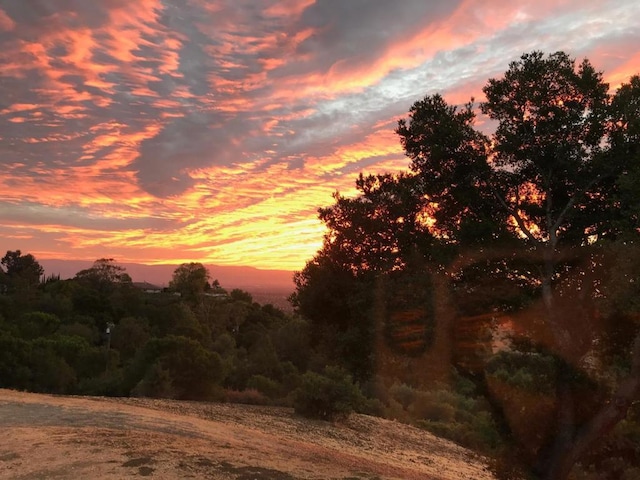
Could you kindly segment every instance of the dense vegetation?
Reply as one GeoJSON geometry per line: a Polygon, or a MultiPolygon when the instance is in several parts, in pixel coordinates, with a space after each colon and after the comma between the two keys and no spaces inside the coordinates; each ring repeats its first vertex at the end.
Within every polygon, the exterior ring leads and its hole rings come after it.
{"type": "MultiPolygon", "coordinates": [[[[565,479],[579,462],[588,478],[619,478],[638,475],[637,403],[640,399],[640,248],[640,76],[634,76],[614,93],[588,61],[578,64],[562,51],[547,56],[535,51],[512,63],[503,77],[489,80],[483,90],[487,100],[476,109],[472,101],[461,108],[447,104],[441,95],[430,95],[412,105],[408,119],[400,120],[396,132],[411,163],[409,171],[396,175],[360,175],[356,183],[359,195],[349,198],[336,193],[334,205],[319,211],[328,229],[322,249],[295,278],[297,287],[293,300],[299,312],[311,321],[310,339],[315,348],[338,360],[358,381],[382,383],[386,391],[428,390],[428,399],[439,398],[432,390],[436,384],[451,385],[452,366],[488,402],[505,447],[500,473],[507,478],[515,470],[543,479],[565,479]],[[494,131],[490,136],[475,126],[478,111],[494,131]]],[[[451,423],[467,417],[450,408],[439,411],[441,425],[431,419],[422,425],[440,433],[451,432],[451,423]]]]}
{"type": "Polygon", "coordinates": [[[351,199],[336,193],[334,204],[318,211],[328,230],[322,248],[295,277],[297,288],[291,299],[297,313],[291,317],[271,305],[259,306],[246,291],[225,292],[200,263],[181,264],[166,292],[150,293],[137,289],[125,271],[110,259],[102,259],[70,280],[46,277],[34,256],[8,251],[0,268],[0,386],[56,393],[149,396],[290,405],[303,415],[336,420],[354,410],[409,422],[493,456],[495,471],[503,478],[583,479],[636,478],[640,473],[640,237],[640,77],[633,77],[614,94],[587,60],[578,65],[562,51],[548,56],[536,51],[511,64],[503,78],[488,80],[479,109],[496,127],[491,137],[475,127],[477,112],[472,102],[459,109],[436,94],[415,103],[396,131],[411,162],[409,172],[358,177],[356,184],[359,194],[351,199]]]}
{"type": "Polygon", "coordinates": [[[285,398],[298,384],[300,372],[305,370],[309,361],[306,337],[307,325],[303,320],[291,318],[270,305],[261,306],[253,302],[250,294],[236,289],[227,293],[214,282],[210,284],[207,270],[200,264],[184,264],[177,269],[170,287],[163,292],[146,292],[135,286],[122,267],[108,259],[100,259],[89,269],[78,272],[75,278],[66,280],[50,277],[41,281],[42,269],[34,257],[16,251],[5,254],[0,281],[0,386],[52,393],[107,395],[139,395],[186,399],[221,399],[228,398],[266,403],[271,399],[285,398]]]}

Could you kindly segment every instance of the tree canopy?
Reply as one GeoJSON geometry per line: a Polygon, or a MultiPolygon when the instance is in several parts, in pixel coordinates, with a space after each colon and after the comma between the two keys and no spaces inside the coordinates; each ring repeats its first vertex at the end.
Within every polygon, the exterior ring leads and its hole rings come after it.
{"type": "Polygon", "coordinates": [[[131,284],[131,278],[126,272],[125,268],[115,263],[114,259],[110,258],[102,258],[95,261],[91,268],[80,271],[76,273],[76,279],[89,284],[98,290],[104,291],[112,289],[115,285],[122,284],[131,284]]]}
{"type": "MultiPolygon", "coordinates": [[[[560,479],[626,416],[630,404],[640,398],[640,331],[638,323],[637,270],[621,269],[626,260],[638,257],[640,188],[640,77],[634,76],[614,92],[588,60],[577,63],[565,53],[532,52],[511,63],[503,76],[489,79],[483,90],[487,100],[477,105],[450,106],[440,94],[429,95],[412,105],[408,118],[400,120],[396,131],[410,163],[409,172],[357,178],[358,195],[352,199],[336,194],[334,205],[318,211],[328,230],[321,250],[295,278],[297,287],[293,300],[299,311],[310,318],[318,345],[328,338],[360,347],[354,352],[370,369],[350,372],[359,378],[381,366],[378,332],[436,331],[432,348],[426,341],[420,353],[444,344],[437,339],[474,322],[484,322],[477,332],[491,328],[490,322],[507,319],[513,331],[511,346],[497,356],[489,370],[492,346],[476,337],[481,363],[466,369],[492,397],[512,435],[519,431],[505,387],[499,385],[496,365],[519,353],[546,360],[539,365],[553,366],[554,389],[549,395],[551,422],[533,438],[517,438],[520,458],[539,478],[560,479]],[[419,284],[398,279],[415,278],[433,296],[399,294],[419,284]],[[490,133],[475,126],[479,113],[496,129],[490,133]],[[623,361],[625,377],[614,373],[623,361]],[[631,294],[625,297],[614,293],[621,289],[631,294]],[[577,398],[586,395],[591,399],[580,403],[577,398]],[[390,289],[392,282],[403,287],[390,289]]],[[[388,345],[394,342],[394,335],[384,338],[388,345]]]]}
{"type": "Polygon", "coordinates": [[[210,275],[208,270],[203,264],[194,262],[180,264],[175,270],[170,285],[171,288],[182,295],[188,297],[193,297],[202,292],[210,288],[209,279],[210,281],[210,275]]]}
{"type": "MultiPolygon", "coordinates": [[[[123,266],[108,258],[101,258],[69,280],[53,276],[37,281],[27,296],[21,288],[0,288],[0,387],[63,394],[128,396],[133,395],[184,399],[217,400],[244,401],[256,403],[287,402],[287,397],[296,389],[310,357],[306,334],[306,321],[293,319],[272,305],[262,306],[253,301],[249,293],[236,289],[232,295],[177,296],[174,291],[149,292],[135,286],[123,266]]],[[[6,256],[0,280],[8,282],[26,270],[42,273],[34,256],[9,251],[6,256]]],[[[196,273],[189,280],[200,280],[186,285],[198,288],[187,292],[202,293],[206,287],[202,265],[194,263],[176,271],[196,273]]],[[[214,287],[218,293],[224,291],[216,280],[214,287]]]]}
{"type": "Polygon", "coordinates": [[[43,274],[44,270],[32,254],[23,255],[19,249],[15,251],[7,251],[5,255],[0,262],[5,269],[6,280],[12,288],[30,288],[38,285],[43,274]]]}

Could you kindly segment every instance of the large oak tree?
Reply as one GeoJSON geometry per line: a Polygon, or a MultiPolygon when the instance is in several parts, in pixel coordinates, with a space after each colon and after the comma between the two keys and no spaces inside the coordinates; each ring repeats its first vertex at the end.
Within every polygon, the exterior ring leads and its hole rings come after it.
{"type": "MultiPolygon", "coordinates": [[[[296,306],[316,324],[329,325],[340,331],[356,331],[364,321],[368,333],[376,326],[364,311],[377,280],[406,271],[414,277],[416,266],[446,279],[447,294],[454,298],[459,318],[509,315],[515,329],[512,353],[519,349],[530,355],[553,359],[548,414],[553,417],[533,443],[519,439],[524,461],[540,479],[565,479],[574,465],[623,419],[633,401],[640,400],[640,327],[637,323],[639,270],[628,267],[637,263],[640,191],[640,77],[634,76],[614,93],[587,59],[578,64],[562,51],[549,55],[534,51],[511,63],[503,77],[490,79],[483,90],[486,98],[479,109],[496,128],[490,135],[475,126],[477,113],[472,102],[461,107],[451,106],[439,95],[430,95],[415,103],[396,129],[410,162],[410,173],[358,178],[359,196],[351,199],[336,195],[336,204],[319,212],[328,229],[322,249],[297,277],[296,306]]],[[[508,417],[509,399],[497,399],[508,417]]],[[[507,419],[516,435],[516,419],[507,419]]],[[[372,349],[371,334],[362,338],[372,349]]]]}

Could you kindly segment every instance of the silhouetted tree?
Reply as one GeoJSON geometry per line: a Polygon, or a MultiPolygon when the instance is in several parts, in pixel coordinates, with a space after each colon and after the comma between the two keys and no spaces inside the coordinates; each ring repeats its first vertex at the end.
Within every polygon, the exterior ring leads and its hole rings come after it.
{"type": "MultiPolygon", "coordinates": [[[[364,312],[375,297],[369,292],[376,283],[389,284],[389,278],[410,290],[408,278],[423,267],[422,286],[438,293],[432,303],[439,324],[446,296],[456,308],[459,323],[466,317],[485,319],[510,314],[517,332],[512,349],[552,359],[553,390],[548,397],[551,420],[533,449],[521,442],[522,458],[539,478],[564,480],[577,462],[624,418],[631,403],[640,398],[640,331],[637,321],[637,292],[628,298],[615,295],[613,285],[636,285],[638,272],[627,271],[626,277],[616,276],[624,257],[632,257],[638,243],[640,192],[640,77],[635,76],[614,94],[587,60],[578,64],[562,51],[547,56],[535,51],[511,63],[503,78],[489,80],[484,90],[487,100],[479,108],[498,125],[491,138],[476,129],[473,102],[460,108],[448,105],[440,95],[431,95],[412,105],[408,119],[399,120],[397,132],[411,162],[411,174],[358,178],[359,197],[347,199],[337,195],[335,205],[319,212],[328,229],[322,249],[296,277],[295,306],[310,319],[312,333],[328,325],[356,332],[359,325],[375,326],[364,312]],[[614,338],[618,361],[623,357],[627,376],[616,375],[610,348],[614,338]]],[[[411,307],[409,296],[387,298],[383,304],[402,303],[404,309],[411,307]]],[[[416,296],[414,304],[429,305],[427,293],[416,296]]],[[[371,346],[371,335],[363,334],[357,340],[371,346]]],[[[508,418],[508,403],[496,397],[508,418]]]]}
{"type": "Polygon", "coordinates": [[[22,255],[21,250],[7,251],[7,252],[0,262],[6,270],[5,280],[8,282],[8,288],[13,290],[20,289],[32,289],[38,285],[43,274],[44,270],[32,254],[22,255]]]}
{"type": "Polygon", "coordinates": [[[170,283],[170,288],[187,298],[192,299],[203,293],[210,288],[209,280],[210,276],[208,269],[203,264],[195,262],[184,263],[175,269],[172,279],[170,283]]]}
{"type": "Polygon", "coordinates": [[[125,268],[115,263],[114,259],[110,258],[102,258],[95,261],[90,269],[82,270],[76,274],[75,278],[81,282],[89,285],[94,289],[103,292],[111,292],[118,284],[131,284],[131,278],[126,272],[125,268]]]}
{"type": "Polygon", "coordinates": [[[102,258],[95,261],[91,268],[78,272],[74,278],[76,287],[73,291],[72,296],[75,309],[78,313],[92,316],[99,326],[100,330],[104,331],[108,323],[117,323],[123,317],[136,314],[135,309],[139,299],[139,291],[133,287],[131,277],[126,273],[126,269],[110,258],[102,258]]]}

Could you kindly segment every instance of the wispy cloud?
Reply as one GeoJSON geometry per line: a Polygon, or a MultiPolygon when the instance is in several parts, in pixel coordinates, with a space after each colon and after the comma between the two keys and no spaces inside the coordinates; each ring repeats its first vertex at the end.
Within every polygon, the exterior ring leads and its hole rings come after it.
{"type": "Polygon", "coordinates": [[[21,249],[42,257],[93,259],[107,255],[125,261],[156,263],[194,260],[299,270],[321,245],[323,229],[316,217],[317,208],[331,203],[333,191],[351,192],[357,172],[397,171],[408,165],[392,129],[414,101],[428,93],[441,92],[453,103],[464,103],[472,96],[481,99],[481,88],[488,77],[498,75],[525,50],[565,50],[576,57],[589,57],[615,87],[640,70],[640,31],[636,26],[640,5],[634,0],[612,1],[544,0],[516,2],[465,0],[446,2],[363,0],[210,1],[206,0],[104,0],[97,2],[66,0],[0,0],[0,249],[21,249]]]}

